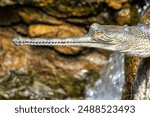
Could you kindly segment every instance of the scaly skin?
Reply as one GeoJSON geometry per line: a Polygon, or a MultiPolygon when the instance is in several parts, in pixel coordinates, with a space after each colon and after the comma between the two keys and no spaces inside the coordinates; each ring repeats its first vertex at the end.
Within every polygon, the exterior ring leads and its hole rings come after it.
{"type": "Polygon", "coordinates": [[[17,45],[28,45],[47,46],[75,46],[94,47],[104,49],[112,51],[123,52],[133,56],[138,56],[144,58],[150,57],[150,25],[144,25],[130,26],[124,25],[126,26],[105,25],[100,25],[96,23],[92,24],[94,25],[91,25],[89,33],[81,37],[77,37],[63,38],[65,39],[59,38],[31,38],[33,39],[17,36],[11,41],[17,45]]]}

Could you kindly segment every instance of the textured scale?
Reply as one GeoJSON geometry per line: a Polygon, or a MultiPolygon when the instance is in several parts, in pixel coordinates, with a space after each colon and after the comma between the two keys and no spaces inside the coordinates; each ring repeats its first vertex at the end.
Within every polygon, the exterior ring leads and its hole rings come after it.
{"type": "Polygon", "coordinates": [[[92,47],[104,49],[112,51],[123,52],[133,56],[138,56],[144,58],[150,57],[150,25],[146,24],[144,25],[130,26],[124,25],[126,26],[105,25],[100,25],[96,23],[94,23],[90,28],[89,33],[81,37],[60,38],[32,38],[32,39],[24,37],[17,36],[11,41],[17,45],[28,45],[47,46],[77,46],[92,47]]]}

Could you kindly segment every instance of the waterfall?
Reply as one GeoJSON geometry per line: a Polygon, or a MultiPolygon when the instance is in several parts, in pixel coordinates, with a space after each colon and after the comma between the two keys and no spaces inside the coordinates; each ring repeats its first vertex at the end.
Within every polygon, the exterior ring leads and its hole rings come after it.
{"type": "Polygon", "coordinates": [[[103,72],[100,77],[98,81],[96,81],[95,86],[92,88],[86,88],[86,99],[101,100],[116,100],[121,99],[122,89],[123,86],[125,82],[124,79],[124,54],[120,53],[112,53],[109,58],[108,64],[104,67],[103,72]]]}

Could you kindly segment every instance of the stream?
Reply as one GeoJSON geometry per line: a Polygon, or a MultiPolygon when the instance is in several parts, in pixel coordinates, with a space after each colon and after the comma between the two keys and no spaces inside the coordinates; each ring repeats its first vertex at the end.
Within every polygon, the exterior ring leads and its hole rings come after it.
{"type": "Polygon", "coordinates": [[[101,100],[116,100],[121,99],[122,89],[123,86],[125,82],[124,79],[124,54],[120,53],[112,53],[109,58],[108,64],[104,67],[103,72],[101,75],[101,77],[95,83],[94,87],[92,88],[86,88],[86,99],[101,100]]]}

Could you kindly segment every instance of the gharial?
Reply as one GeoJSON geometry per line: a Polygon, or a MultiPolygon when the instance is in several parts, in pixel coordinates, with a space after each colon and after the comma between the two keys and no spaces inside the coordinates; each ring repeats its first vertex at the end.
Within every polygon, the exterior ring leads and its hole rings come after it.
{"type": "Polygon", "coordinates": [[[91,25],[89,32],[85,35],[80,37],[60,38],[29,38],[25,37],[17,36],[11,41],[17,45],[28,45],[47,46],[77,46],[92,47],[104,49],[114,51],[121,52],[134,56],[138,56],[144,58],[150,57],[150,25],[148,24],[140,24],[135,26],[131,26],[123,25],[125,26],[106,25],[102,25],[95,23],[91,25]]]}

